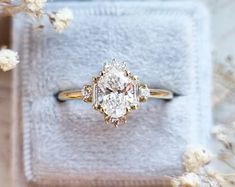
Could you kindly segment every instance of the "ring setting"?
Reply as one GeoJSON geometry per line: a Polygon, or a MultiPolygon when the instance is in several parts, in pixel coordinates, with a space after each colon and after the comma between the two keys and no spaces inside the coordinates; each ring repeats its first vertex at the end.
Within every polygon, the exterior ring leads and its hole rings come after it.
{"type": "Polygon", "coordinates": [[[87,85],[83,86],[82,90],[70,90],[62,91],[58,93],[57,97],[59,101],[63,101],[77,99],[81,99],[88,103],[92,103],[94,109],[98,111],[104,115],[104,119],[107,124],[112,124],[116,127],[121,124],[127,123],[127,114],[139,108],[141,102],[146,102],[150,98],[164,99],[169,100],[173,98],[173,94],[171,91],[159,89],[149,89],[147,85],[140,82],[137,76],[133,75],[127,68],[124,62],[119,62],[115,59],[111,62],[104,65],[103,69],[98,76],[94,77],[91,85],[87,85]]]}

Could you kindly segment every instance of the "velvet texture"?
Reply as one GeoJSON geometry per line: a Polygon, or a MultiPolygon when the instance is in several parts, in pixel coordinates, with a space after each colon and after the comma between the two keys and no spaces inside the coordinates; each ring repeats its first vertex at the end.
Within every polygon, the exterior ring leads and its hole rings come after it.
{"type": "MultiPolygon", "coordinates": [[[[55,34],[46,21],[44,30],[40,33],[33,31],[31,23],[25,22],[23,31],[19,31],[22,37],[17,39],[23,57],[20,67],[20,72],[22,107],[22,119],[24,135],[24,159],[25,173],[28,180],[38,183],[46,183],[109,184],[111,180],[112,185],[121,183],[125,185],[155,182],[158,177],[166,175],[176,175],[182,172],[181,156],[188,144],[198,144],[208,142],[211,123],[210,99],[211,81],[211,67],[208,40],[208,15],[201,5],[186,3],[156,3],[152,2],[104,3],[86,2],[88,3],[75,3],[66,5],[74,10],[74,19],[71,26],[62,34],[55,34]],[[92,76],[97,75],[102,68],[104,62],[111,60],[113,57],[125,62],[131,72],[139,76],[140,80],[153,88],[163,88],[171,90],[179,95],[171,101],[150,100],[141,105],[140,109],[130,114],[127,124],[115,129],[104,124],[102,115],[92,109],[92,106],[81,101],[70,101],[62,103],[57,102],[54,96],[59,90],[80,88],[85,84],[91,83],[92,76]]],[[[55,9],[65,6],[62,4],[54,4],[48,9],[55,9]]]]}

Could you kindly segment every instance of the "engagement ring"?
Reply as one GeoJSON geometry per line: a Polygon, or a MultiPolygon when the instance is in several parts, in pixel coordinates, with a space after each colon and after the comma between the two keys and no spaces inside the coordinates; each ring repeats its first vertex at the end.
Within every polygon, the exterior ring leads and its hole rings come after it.
{"type": "Polygon", "coordinates": [[[125,64],[119,62],[114,59],[111,63],[108,63],[104,65],[103,69],[97,77],[94,77],[91,85],[85,85],[82,90],[68,90],[62,91],[57,94],[57,98],[59,101],[74,100],[82,100],[89,103],[92,103],[94,109],[102,113],[107,124],[111,123],[116,127],[120,124],[126,123],[127,114],[134,110],[138,109],[141,102],[146,102],[150,98],[162,99],[169,100],[173,98],[173,94],[171,91],[160,89],[153,89],[144,84],[139,81],[137,76],[133,75],[127,68],[125,64]]]}

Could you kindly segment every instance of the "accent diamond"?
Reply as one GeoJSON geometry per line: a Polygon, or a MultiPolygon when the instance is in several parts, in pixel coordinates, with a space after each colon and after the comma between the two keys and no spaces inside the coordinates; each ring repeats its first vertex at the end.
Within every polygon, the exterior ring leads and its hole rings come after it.
{"type": "Polygon", "coordinates": [[[144,102],[147,101],[147,100],[150,95],[150,91],[148,87],[146,86],[148,85],[143,84],[141,85],[139,85],[139,98],[140,102],[144,102]]]}
{"type": "Polygon", "coordinates": [[[82,90],[83,100],[86,102],[92,102],[92,86],[88,85],[85,85],[82,90]]]}

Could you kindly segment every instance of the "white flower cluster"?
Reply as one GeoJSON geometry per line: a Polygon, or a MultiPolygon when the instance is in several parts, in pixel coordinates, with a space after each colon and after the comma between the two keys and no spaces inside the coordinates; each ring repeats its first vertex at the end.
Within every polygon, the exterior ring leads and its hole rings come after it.
{"type": "Polygon", "coordinates": [[[47,0],[24,0],[25,5],[27,9],[28,10],[29,10],[31,14],[36,15],[34,16],[38,17],[42,16],[43,12],[43,10],[47,2],[47,0]]]}
{"type": "Polygon", "coordinates": [[[186,173],[176,179],[174,179],[171,181],[172,187],[200,187],[200,180],[199,176],[194,173],[186,173]]]}
{"type": "Polygon", "coordinates": [[[64,31],[64,29],[66,29],[69,25],[71,21],[73,18],[73,14],[71,10],[67,8],[62,8],[64,9],[59,10],[56,12],[50,13],[49,16],[50,21],[56,31],[60,33],[64,31]]]}
{"type": "Polygon", "coordinates": [[[19,62],[19,60],[18,53],[9,49],[3,49],[5,48],[1,49],[0,50],[0,67],[3,71],[7,71],[13,69],[19,62]]]}
{"type": "Polygon", "coordinates": [[[226,128],[225,125],[218,125],[213,128],[212,133],[218,141],[222,143],[227,150],[234,151],[233,149],[235,138],[234,140],[235,135],[235,131],[234,128],[235,124],[230,124],[232,125],[228,125],[226,126],[230,126],[226,128]]]}
{"type": "MultiPolygon", "coordinates": [[[[60,33],[64,31],[70,24],[73,18],[73,14],[71,10],[67,8],[64,8],[59,10],[55,12],[50,13],[44,12],[44,9],[46,5],[47,1],[48,0],[24,0],[20,1],[20,3],[15,5],[10,3],[12,1],[3,1],[3,3],[7,2],[5,6],[5,3],[3,9],[7,16],[8,15],[12,15],[23,12],[35,18],[39,21],[46,15],[55,30],[56,31],[60,33]]],[[[17,52],[15,52],[11,50],[3,48],[1,49],[0,47],[0,67],[3,71],[7,71],[13,69],[19,62],[19,58],[17,52]]],[[[40,25],[36,28],[42,28],[45,26],[41,25],[40,25]]]]}
{"type": "Polygon", "coordinates": [[[205,165],[209,164],[212,159],[212,154],[205,149],[199,147],[193,148],[194,147],[189,147],[186,151],[183,156],[184,166],[186,171],[190,172],[194,172],[198,170],[201,167],[205,165]]]}
{"type": "Polygon", "coordinates": [[[181,176],[172,179],[171,182],[172,187],[221,187],[221,184],[224,183],[224,179],[222,176],[215,172],[206,172],[205,168],[204,167],[211,162],[212,158],[213,158],[211,153],[205,149],[200,147],[192,148],[194,147],[189,147],[186,151],[183,156],[183,162],[186,172],[181,176]]]}
{"type": "Polygon", "coordinates": [[[71,10],[67,8],[65,8],[52,12],[48,12],[45,10],[48,0],[22,0],[14,4],[9,2],[3,5],[3,12],[7,15],[12,15],[10,16],[20,13],[24,13],[30,16],[40,24],[35,28],[41,29],[44,28],[43,22],[41,25],[41,20],[46,16],[49,20],[55,30],[56,31],[60,33],[64,31],[70,24],[73,18],[73,14],[71,10]]]}

